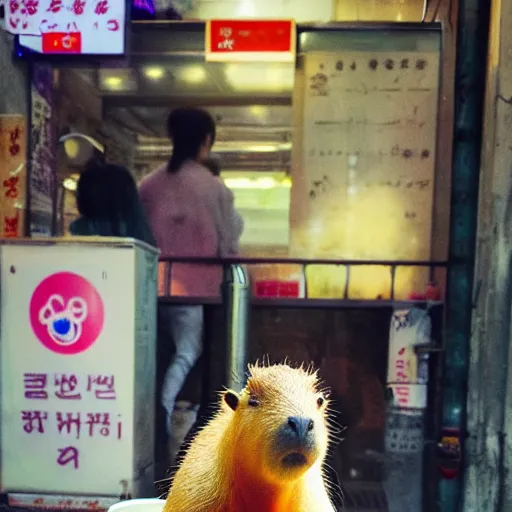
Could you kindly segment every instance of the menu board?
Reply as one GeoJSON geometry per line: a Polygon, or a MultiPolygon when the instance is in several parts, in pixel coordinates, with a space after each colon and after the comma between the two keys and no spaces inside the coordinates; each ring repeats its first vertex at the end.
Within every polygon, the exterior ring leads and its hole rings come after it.
{"type": "MultiPolygon", "coordinates": [[[[435,164],[435,150],[439,71],[439,53],[435,51],[418,52],[414,51],[309,52],[304,56],[303,115],[301,144],[295,159],[291,197],[291,254],[296,257],[371,260],[428,260],[430,255],[435,164]]],[[[369,298],[388,295],[390,287],[389,269],[380,277],[374,275],[371,279],[382,283],[362,293],[369,298]]]]}

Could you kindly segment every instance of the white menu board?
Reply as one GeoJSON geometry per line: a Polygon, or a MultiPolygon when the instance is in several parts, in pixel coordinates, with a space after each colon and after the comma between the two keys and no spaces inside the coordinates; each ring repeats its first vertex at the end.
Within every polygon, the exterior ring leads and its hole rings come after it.
{"type": "Polygon", "coordinates": [[[439,53],[395,52],[345,52],[341,53],[309,53],[305,58],[304,118],[301,171],[294,175],[292,199],[304,205],[302,219],[292,219],[292,252],[313,257],[339,257],[359,259],[428,259],[430,254],[432,202],[434,186],[435,146],[439,67],[439,53]],[[302,198],[293,193],[301,191],[302,198]]]}
{"type": "Polygon", "coordinates": [[[14,34],[20,35],[20,43],[24,46],[39,53],[52,54],[109,54],[113,55],[124,54],[125,48],[126,0],[22,0],[14,2],[5,2],[5,29],[14,34]]]}

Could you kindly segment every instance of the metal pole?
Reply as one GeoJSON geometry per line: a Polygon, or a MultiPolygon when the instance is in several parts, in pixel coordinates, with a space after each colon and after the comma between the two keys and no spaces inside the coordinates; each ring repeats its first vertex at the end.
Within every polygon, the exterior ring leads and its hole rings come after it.
{"type": "MultiPolygon", "coordinates": [[[[467,392],[472,303],[472,288],[474,267],[482,132],[489,22],[490,0],[459,0],[459,8],[457,34],[457,53],[455,87],[455,108],[449,256],[450,263],[446,301],[446,322],[444,388],[442,418],[442,427],[458,434],[462,443],[465,437],[467,392]]],[[[463,463],[454,478],[441,480],[439,490],[439,504],[441,512],[459,512],[462,502],[463,463]]]]}
{"type": "Polygon", "coordinates": [[[245,385],[245,374],[247,362],[248,346],[248,329],[250,302],[250,287],[248,275],[244,268],[239,265],[228,265],[224,267],[223,300],[225,312],[226,330],[226,383],[227,387],[239,392],[245,385]]]}

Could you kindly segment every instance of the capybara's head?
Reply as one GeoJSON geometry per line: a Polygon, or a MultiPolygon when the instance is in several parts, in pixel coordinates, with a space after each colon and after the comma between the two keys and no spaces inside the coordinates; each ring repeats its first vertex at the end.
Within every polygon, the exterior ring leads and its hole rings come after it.
{"type": "Polygon", "coordinates": [[[300,368],[293,368],[285,364],[262,366],[257,365],[249,366],[249,375],[247,386],[238,394],[230,390],[224,393],[225,404],[233,410],[231,437],[232,448],[243,456],[238,463],[244,465],[246,470],[258,472],[258,476],[271,483],[283,483],[297,479],[316,463],[321,463],[327,451],[329,436],[327,411],[328,401],[325,389],[321,389],[316,372],[300,368]]]}

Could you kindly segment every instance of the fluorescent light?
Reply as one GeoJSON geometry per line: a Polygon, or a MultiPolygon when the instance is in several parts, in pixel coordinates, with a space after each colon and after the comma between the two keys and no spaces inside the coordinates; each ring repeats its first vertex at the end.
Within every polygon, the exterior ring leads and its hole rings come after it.
{"type": "Polygon", "coordinates": [[[181,77],[185,82],[193,84],[198,84],[204,82],[206,78],[207,74],[203,66],[190,66],[183,69],[181,73],[181,77]]]}
{"type": "Polygon", "coordinates": [[[117,76],[109,76],[104,79],[104,81],[105,85],[112,89],[114,89],[118,88],[122,85],[123,81],[121,77],[117,76]]]}
{"type": "Polygon", "coordinates": [[[294,70],[292,65],[285,64],[273,65],[269,65],[269,63],[233,63],[226,65],[225,70],[226,78],[232,88],[239,91],[259,91],[284,92],[292,89],[294,82],[294,70]]]}
{"type": "Polygon", "coordinates": [[[144,69],[144,75],[148,78],[152,80],[157,80],[161,79],[164,75],[165,74],[165,70],[161,67],[147,67],[145,68],[144,69]]]}
{"type": "Polygon", "coordinates": [[[250,113],[255,116],[260,118],[265,116],[266,112],[266,108],[260,105],[254,105],[250,107],[250,113]]]}
{"type": "Polygon", "coordinates": [[[261,189],[284,188],[291,188],[291,181],[289,177],[282,180],[277,180],[270,177],[263,177],[254,179],[246,178],[227,178],[223,181],[229,189],[261,189]]]}
{"type": "Polygon", "coordinates": [[[77,187],[77,181],[71,178],[68,178],[64,180],[63,183],[64,188],[68,190],[73,192],[76,191],[77,187]]]}

